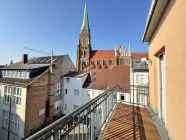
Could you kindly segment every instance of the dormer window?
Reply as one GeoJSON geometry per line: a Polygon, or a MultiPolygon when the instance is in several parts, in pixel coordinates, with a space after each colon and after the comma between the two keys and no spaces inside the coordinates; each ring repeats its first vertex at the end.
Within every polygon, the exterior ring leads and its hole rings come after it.
{"type": "Polygon", "coordinates": [[[9,78],[18,78],[29,79],[30,75],[30,72],[26,70],[21,70],[23,71],[17,70],[3,70],[2,72],[1,70],[2,77],[9,78]]]}

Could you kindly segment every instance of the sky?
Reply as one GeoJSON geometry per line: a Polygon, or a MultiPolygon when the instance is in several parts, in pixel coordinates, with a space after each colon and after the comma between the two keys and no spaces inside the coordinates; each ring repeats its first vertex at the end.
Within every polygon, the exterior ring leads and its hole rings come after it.
{"type": "MultiPolygon", "coordinates": [[[[28,54],[28,57],[47,56],[44,54],[24,49],[23,47],[26,47],[50,53],[53,49],[54,55],[67,54],[68,53],[75,65],[76,59],[76,51],[78,44],[79,35],[83,18],[84,4],[86,0],[0,0],[0,65],[9,64],[12,58],[14,63],[20,61],[22,58],[22,54],[28,54]]],[[[127,49],[130,43],[132,52],[141,52],[148,51],[147,43],[142,43],[142,37],[144,30],[151,1],[152,0],[87,0],[87,5],[91,35],[92,50],[107,50],[114,49],[116,44],[118,48],[122,43],[127,49]]]]}

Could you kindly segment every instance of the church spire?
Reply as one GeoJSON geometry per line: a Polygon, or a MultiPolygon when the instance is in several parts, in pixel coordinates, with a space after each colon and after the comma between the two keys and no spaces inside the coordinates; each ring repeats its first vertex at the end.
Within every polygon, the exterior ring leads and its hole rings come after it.
{"type": "Polygon", "coordinates": [[[131,45],[129,43],[128,52],[131,52],[131,45]]]}
{"type": "Polygon", "coordinates": [[[89,24],[88,15],[86,3],[85,1],[84,14],[82,25],[81,30],[82,31],[85,26],[86,29],[88,33],[89,31],[89,24]]]}

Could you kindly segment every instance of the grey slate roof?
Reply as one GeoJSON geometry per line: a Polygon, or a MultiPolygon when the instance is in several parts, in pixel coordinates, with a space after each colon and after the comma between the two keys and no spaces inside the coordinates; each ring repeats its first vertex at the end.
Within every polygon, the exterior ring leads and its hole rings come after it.
{"type": "Polygon", "coordinates": [[[132,69],[134,70],[138,70],[147,71],[147,73],[149,69],[147,64],[143,63],[141,63],[141,58],[133,58],[132,61],[132,69]]]}

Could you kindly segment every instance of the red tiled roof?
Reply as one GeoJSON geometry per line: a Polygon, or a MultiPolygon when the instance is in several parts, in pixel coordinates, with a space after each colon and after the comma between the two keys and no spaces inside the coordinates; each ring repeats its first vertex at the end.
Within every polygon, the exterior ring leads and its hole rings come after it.
{"type": "Polygon", "coordinates": [[[114,59],[115,57],[115,51],[113,50],[92,50],[90,54],[90,58],[93,59],[114,59]]]}
{"type": "Polygon", "coordinates": [[[142,57],[148,58],[148,52],[132,52],[131,55],[132,58],[144,58],[142,57]]]}
{"type": "Polygon", "coordinates": [[[105,90],[109,87],[110,88],[118,84],[130,84],[130,67],[128,66],[115,66],[111,69],[93,69],[92,72],[93,74],[95,71],[95,74],[90,75],[92,76],[87,77],[87,79],[83,87],[86,88],[92,89],[105,90]]]}

